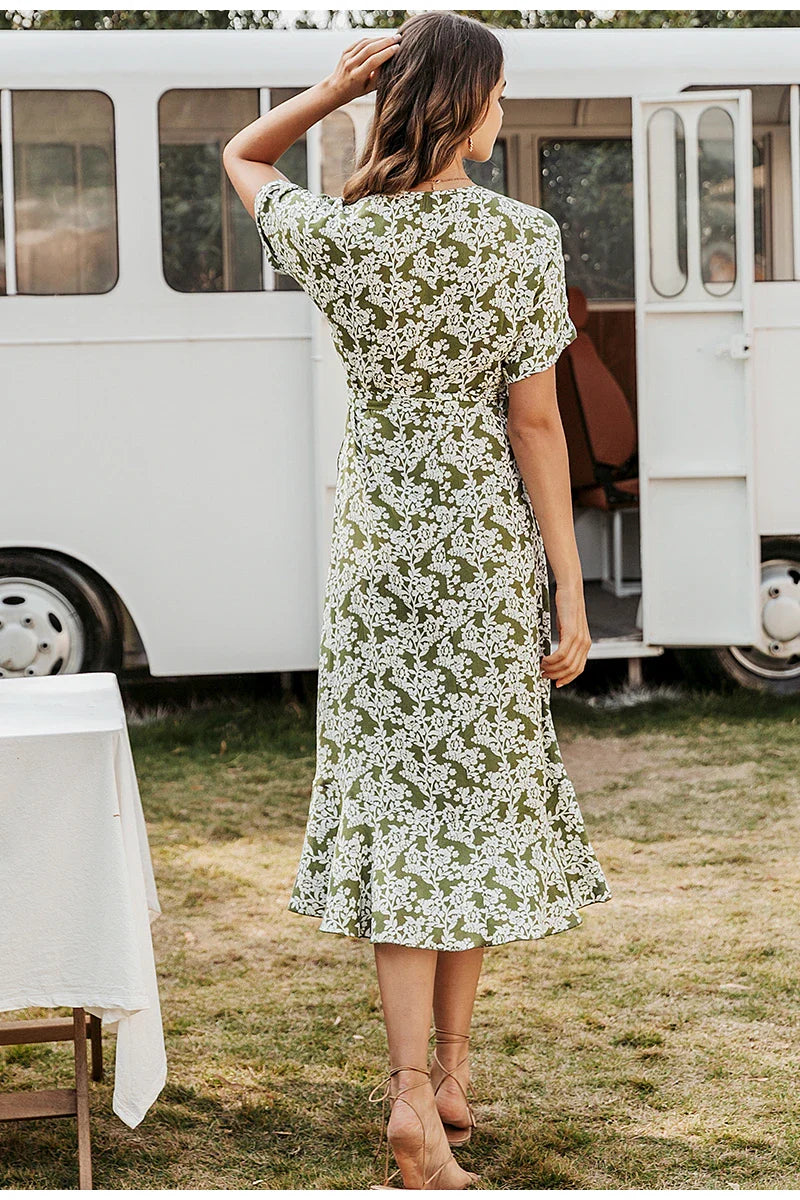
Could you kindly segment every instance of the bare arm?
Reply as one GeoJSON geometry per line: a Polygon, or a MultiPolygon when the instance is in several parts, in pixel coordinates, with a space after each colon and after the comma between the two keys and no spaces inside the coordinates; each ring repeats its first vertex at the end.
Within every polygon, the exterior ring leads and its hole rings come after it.
{"type": "Polygon", "coordinates": [[[288,99],[244,128],[226,143],[223,152],[223,165],[248,214],[253,218],[255,195],[264,184],[275,179],[287,179],[272,164],[312,126],[345,103],[374,89],[377,81],[374,75],[381,63],[394,54],[399,46],[399,35],[392,34],[381,38],[362,38],[346,49],[332,74],[299,94],[288,99]]]}
{"type": "Polygon", "coordinates": [[[555,365],[509,385],[508,437],[539,524],[546,553],[556,579],[556,603],[558,622],[558,650],[542,659],[543,673],[556,681],[557,688],[569,682],[583,670],[591,641],[585,609],[582,572],[574,531],[567,448],[556,397],[555,365]]]}

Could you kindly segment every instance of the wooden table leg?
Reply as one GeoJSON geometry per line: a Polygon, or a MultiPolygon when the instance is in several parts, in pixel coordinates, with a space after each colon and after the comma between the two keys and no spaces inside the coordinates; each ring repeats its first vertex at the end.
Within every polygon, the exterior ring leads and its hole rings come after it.
{"type": "Polygon", "coordinates": [[[92,1178],[88,1086],[87,1041],[91,1037],[92,1055],[92,1079],[102,1079],[102,1024],[100,1018],[74,1007],[72,1017],[55,1017],[23,1021],[0,1022],[0,1046],[71,1040],[74,1048],[75,1088],[19,1092],[0,1095],[0,1121],[53,1117],[73,1116],[77,1117],[79,1188],[92,1189],[92,1178]]]}
{"type": "Polygon", "coordinates": [[[89,1115],[88,1075],[86,1025],[86,1014],[84,1008],[73,1007],[74,1031],[73,1037],[76,1087],[76,1109],[78,1140],[79,1189],[92,1189],[92,1172],[89,1115]]]}
{"type": "Polygon", "coordinates": [[[102,1026],[100,1018],[94,1014],[90,1014],[89,1023],[91,1042],[91,1076],[94,1081],[102,1080],[103,1076],[102,1045],[102,1026]]]}

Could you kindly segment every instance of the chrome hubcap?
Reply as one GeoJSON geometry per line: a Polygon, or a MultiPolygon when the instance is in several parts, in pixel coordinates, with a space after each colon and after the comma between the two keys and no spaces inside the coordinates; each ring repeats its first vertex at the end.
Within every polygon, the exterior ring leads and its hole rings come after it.
{"type": "Polygon", "coordinates": [[[13,677],[71,673],[79,670],[84,650],[83,627],[77,612],[65,597],[55,589],[38,580],[22,577],[8,577],[0,580],[0,677],[13,677]]]}
{"type": "Polygon", "coordinates": [[[766,560],[762,565],[761,598],[762,629],[759,641],[751,647],[729,647],[731,655],[749,671],[769,679],[785,679],[800,676],[800,562],[786,559],[766,560]]]}

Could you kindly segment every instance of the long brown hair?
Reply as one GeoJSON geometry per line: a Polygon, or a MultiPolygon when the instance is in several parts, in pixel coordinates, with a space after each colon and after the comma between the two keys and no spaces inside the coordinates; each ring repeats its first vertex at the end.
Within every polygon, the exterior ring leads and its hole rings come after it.
{"type": "Polygon", "coordinates": [[[490,103],[490,93],[500,79],[503,63],[502,46],[495,34],[477,19],[443,10],[413,14],[398,28],[402,34],[399,50],[378,68],[374,114],[355,173],[346,182],[341,195],[347,204],[372,193],[393,194],[407,190],[443,172],[451,163],[461,141],[484,120],[490,103]]]}

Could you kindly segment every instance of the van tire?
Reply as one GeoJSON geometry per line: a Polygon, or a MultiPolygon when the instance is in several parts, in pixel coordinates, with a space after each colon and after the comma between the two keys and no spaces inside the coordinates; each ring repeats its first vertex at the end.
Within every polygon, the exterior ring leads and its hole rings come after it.
{"type": "Polygon", "coordinates": [[[123,643],[121,615],[113,594],[104,581],[89,568],[71,559],[47,551],[7,549],[0,552],[0,677],[112,671],[118,675],[123,661],[123,643]],[[54,644],[50,652],[42,653],[35,649],[29,663],[25,649],[15,662],[3,661],[4,630],[8,644],[26,639],[13,618],[23,606],[27,596],[54,644]],[[51,612],[47,601],[50,596],[53,601],[51,612]]]}
{"type": "MultiPolygon", "coordinates": [[[[758,668],[758,654],[754,659],[752,667],[748,666],[748,648],[726,647],[715,647],[706,649],[675,648],[674,655],[688,681],[702,687],[743,688],[777,696],[789,696],[800,695],[800,656],[794,661],[783,677],[777,670],[774,674],[763,674],[758,668]]],[[[783,536],[762,538],[761,559],[764,570],[770,561],[780,560],[795,564],[791,572],[797,574],[798,601],[800,605],[800,537],[783,536]]]]}

